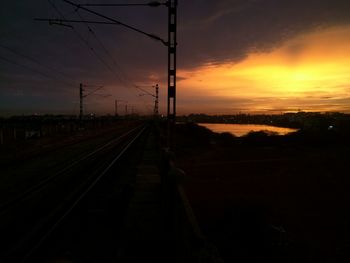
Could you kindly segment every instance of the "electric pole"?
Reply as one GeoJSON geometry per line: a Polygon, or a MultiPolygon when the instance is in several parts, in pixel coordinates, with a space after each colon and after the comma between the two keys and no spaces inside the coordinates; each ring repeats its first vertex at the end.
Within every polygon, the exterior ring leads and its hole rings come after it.
{"type": "Polygon", "coordinates": [[[78,21],[74,20],[58,19],[36,19],[40,21],[48,21],[55,24],[64,26],[64,22],[75,23],[107,24],[112,24],[124,27],[153,39],[159,41],[167,47],[168,51],[168,89],[167,108],[168,130],[168,145],[170,145],[170,141],[173,141],[172,137],[176,119],[176,86],[177,64],[176,52],[177,48],[177,12],[178,0],[168,0],[162,3],[157,1],[150,2],[146,4],[77,4],[68,0],[61,0],[71,5],[76,7],[76,10],[83,10],[106,20],[108,21],[88,21],[82,20],[78,21]],[[147,6],[156,7],[161,5],[168,7],[168,37],[167,41],[153,34],[148,33],[133,26],[127,24],[85,7],[86,6],[106,6],[104,7],[113,6],[147,6]]]}
{"type": "Polygon", "coordinates": [[[154,116],[157,116],[159,113],[159,85],[157,84],[154,86],[134,86],[138,89],[144,93],[139,95],[139,96],[143,96],[148,95],[154,98],[154,105],[153,112],[154,116]],[[155,94],[150,93],[150,92],[140,87],[150,87],[155,88],[155,94]]]}
{"type": "Polygon", "coordinates": [[[168,48],[168,94],[167,113],[168,121],[175,122],[176,114],[176,58],[177,36],[177,8],[178,0],[167,0],[168,12],[168,44],[167,42],[168,48]]]}
{"type": "Polygon", "coordinates": [[[81,123],[83,116],[83,85],[84,84],[80,83],[79,93],[80,103],[80,108],[79,119],[81,123]]]}
{"type": "Polygon", "coordinates": [[[115,99],[115,116],[118,116],[118,102],[124,102],[125,104],[125,116],[127,113],[127,105],[128,101],[125,100],[115,99]]]}
{"type": "Polygon", "coordinates": [[[97,24],[105,24],[122,26],[128,29],[146,36],[157,41],[159,41],[168,48],[168,94],[167,115],[169,122],[174,122],[176,117],[176,75],[177,67],[176,60],[177,38],[177,12],[178,0],[168,0],[164,2],[153,1],[145,4],[77,4],[69,0],[61,0],[73,6],[78,10],[83,10],[89,13],[105,19],[106,21],[73,20],[61,19],[44,19],[40,18],[34,19],[40,21],[47,21],[51,24],[66,26],[68,25],[63,23],[74,23],[97,24]],[[104,7],[119,6],[148,6],[152,7],[165,6],[168,8],[168,37],[167,41],[156,35],[148,33],[133,26],[127,24],[85,7],[86,6],[104,7]]]}
{"type": "Polygon", "coordinates": [[[158,107],[159,103],[159,88],[158,84],[156,84],[155,89],[156,96],[155,97],[154,113],[155,116],[158,116],[159,115],[159,111],[158,107]]]}
{"type": "MultiPolygon", "coordinates": [[[[82,84],[84,83],[80,83],[79,88],[79,95],[80,107],[79,116],[79,120],[82,121],[83,117],[83,102],[84,98],[85,98],[90,95],[94,94],[96,91],[97,91],[104,87],[102,86],[84,85],[82,84]],[[84,91],[83,87],[97,87],[96,89],[92,91],[87,94],[84,95],[84,91]]],[[[94,95],[102,95],[100,94],[96,94],[94,95]]],[[[106,96],[111,96],[109,95],[103,95],[106,96]]]]}

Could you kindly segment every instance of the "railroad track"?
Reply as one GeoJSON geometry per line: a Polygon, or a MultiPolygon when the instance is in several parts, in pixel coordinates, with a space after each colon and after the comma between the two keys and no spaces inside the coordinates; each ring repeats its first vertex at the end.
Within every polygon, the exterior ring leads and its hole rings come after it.
{"type": "Polygon", "coordinates": [[[124,138],[135,131],[141,127],[137,127],[125,133],[118,137],[111,140],[98,148],[87,154],[85,154],[77,159],[72,161],[63,168],[54,174],[42,179],[40,182],[30,187],[26,190],[13,198],[12,199],[0,204],[0,215],[7,211],[5,210],[12,208],[15,204],[20,202],[28,196],[43,188],[58,177],[66,172],[70,169],[77,165],[86,160],[101,152],[107,148],[113,146],[113,144],[118,143],[124,138]]]}
{"type": "MultiPolygon", "coordinates": [[[[113,127],[103,130],[97,134],[91,132],[87,134],[77,133],[72,135],[68,137],[59,138],[54,141],[53,142],[54,138],[49,138],[52,140],[44,142],[42,146],[38,148],[35,144],[33,149],[28,150],[28,144],[23,152],[22,150],[18,153],[16,153],[16,158],[14,159],[9,158],[7,161],[2,160],[2,168],[10,167],[19,162],[31,161],[36,158],[39,158],[44,155],[49,154],[58,150],[63,150],[66,148],[79,144],[86,142],[84,141],[92,140],[101,136],[105,136],[112,131],[115,132],[120,132],[123,128],[119,127],[125,125],[121,123],[122,124],[115,127],[113,127]]],[[[130,125],[127,122],[126,125],[130,125]]]]}
{"type": "MultiPolygon", "coordinates": [[[[58,147],[55,147],[49,151],[45,150],[39,154],[35,154],[33,157],[26,160],[15,160],[12,164],[8,163],[4,165],[0,164],[0,214],[7,202],[8,203],[41,181],[68,166],[75,161],[97,148],[132,129],[140,125],[140,123],[134,125],[117,127],[109,132],[103,132],[88,139],[85,138],[79,142],[74,139],[74,143],[68,144],[64,142],[58,147]]],[[[54,143],[55,145],[60,143],[54,143]]]]}
{"type": "Polygon", "coordinates": [[[3,233],[0,238],[2,242],[0,262],[28,262],[33,254],[40,248],[45,241],[62,223],[101,180],[123,157],[130,148],[145,131],[147,126],[140,126],[129,131],[116,138],[113,139],[96,149],[73,161],[65,167],[54,174],[47,177],[9,201],[0,205],[0,230],[3,233]]]}

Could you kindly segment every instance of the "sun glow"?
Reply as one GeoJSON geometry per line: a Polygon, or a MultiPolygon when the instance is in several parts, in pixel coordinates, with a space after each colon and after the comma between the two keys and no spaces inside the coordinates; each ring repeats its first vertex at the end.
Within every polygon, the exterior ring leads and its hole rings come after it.
{"type": "Polygon", "coordinates": [[[297,109],[321,111],[337,110],[342,111],[349,111],[350,85],[350,27],[334,27],[302,35],[287,41],[280,46],[268,53],[251,53],[244,60],[237,63],[227,63],[206,65],[190,71],[180,71],[180,75],[186,79],[179,83],[180,93],[184,93],[185,98],[193,93],[200,94],[200,98],[209,102],[211,98],[222,98],[226,110],[244,108],[248,106],[251,111],[262,111],[276,108],[288,111],[292,108],[297,109]],[[238,103],[244,100],[244,106],[238,103]]]}

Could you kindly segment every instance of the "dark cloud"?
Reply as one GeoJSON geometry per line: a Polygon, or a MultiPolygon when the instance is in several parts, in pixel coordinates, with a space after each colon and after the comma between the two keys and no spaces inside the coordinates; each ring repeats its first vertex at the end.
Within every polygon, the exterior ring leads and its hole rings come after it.
{"type": "MultiPolygon", "coordinates": [[[[38,91],[44,96],[60,101],[67,100],[67,96],[76,96],[76,89],[67,86],[62,81],[70,83],[74,86],[83,81],[94,84],[103,84],[116,87],[112,92],[115,97],[136,98],[135,91],[131,91],[131,83],[150,83],[158,80],[150,77],[156,75],[160,83],[164,86],[166,73],[166,49],[162,44],[119,26],[90,26],[95,35],[89,31],[86,25],[74,24],[75,30],[60,26],[50,26],[46,23],[35,22],[32,18],[59,18],[59,15],[47,0],[25,1],[17,1],[3,0],[0,12],[0,43],[21,53],[39,60],[43,67],[0,47],[0,55],[17,63],[23,64],[54,78],[46,77],[0,59],[0,89],[1,95],[11,87],[12,94],[20,94],[32,89],[34,93],[38,91]],[[64,72],[64,76],[57,71],[64,72]]],[[[208,62],[219,63],[226,61],[238,61],[246,57],[249,52],[271,50],[283,41],[300,33],[327,26],[346,24],[350,22],[350,0],[228,0],[180,0],[178,14],[179,21],[178,34],[178,65],[183,69],[193,68],[208,62]]],[[[97,8],[98,11],[166,39],[167,22],[167,13],[163,6],[158,8],[97,8]]],[[[68,19],[80,19],[74,9],[60,0],[50,0],[68,19]]],[[[0,105],[5,101],[15,101],[18,96],[0,96],[0,105]]],[[[96,17],[80,11],[84,19],[101,20],[96,17]]],[[[43,108],[51,106],[46,99],[39,102],[43,108]]],[[[300,47],[292,47],[290,52],[298,52],[300,47]]],[[[89,2],[117,2],[97,0],[89,2]]],[[[134,0],[140,3],[146,1],[134,0]]]]}
{"type": "Polygon", "coordinates": [[[350,22],[350,17],[348,13],[350,10],[350,2],[343,0],[304,0],[282,1],[274,0],[254,1],[238,0],[234,1],[230,0],[222,1],[190,1],[192,4],[185,3],[180,9],[180,15],[182,10],[189,7],[185,5],[189,5],[192,7],[183,13],[183,19],[180,28],[180,47],[182,58],[182,65],[187,67],[203,63],[203,61],[211,62],[214,61],[237,61],[243,58],[251,51],[266,51],[272,49],[278,45],[283,41],[300,33],[323,27],[348,23],[350,22]],[[206,9],[200,11],[205,2],[216,2],[208,5],[210,12],[206,9]],[[197,9],[197,13],[192,11],[197,9]]]}

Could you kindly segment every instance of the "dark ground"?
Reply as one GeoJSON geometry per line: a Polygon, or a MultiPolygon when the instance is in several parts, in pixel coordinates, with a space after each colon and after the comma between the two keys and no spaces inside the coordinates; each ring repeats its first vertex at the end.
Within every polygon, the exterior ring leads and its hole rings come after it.
{"type": "Polygon", "coordinates": [[[45,177],[58,171],[80,157],[94,150],[110,140],[132,128],[137,126],[138,122],[122,122],[115,125],[98,129],[84,130],[71,134],[58,134],[51,136],[40,138],[35,138],[0,146],[0,199],[2,203],[24,191],[30,186],[34,185],[45,177]]]}
{"type": "Polygon", "coordinates": [[[268,136],[263,133],[255,133],[238,139],[228,134],[216,134],[202,127],[192,124],[181,124],[176,126],[176,152],[178,165],[187,172],[185,187],[195,213],[204,233],[218,248],[226,262],[336,262],[348,262],[350,245],[350,213],[348,208],[350,196],[348,189],[348,166],[350,159],[350,144],[346,135],[331,131],[323,133],[303,132],[287,136],[268,136]]]}
{"type": "MultiPolygon", "coordinates": [[[[62,256],[62,260],[68,258],[77,258],[76,262],[109,262],[117,257],[115,248],[118,244],[120,237],[120,230],[130,193],[130,185],[135,176],[137,165],[140,160],[146,135],[143,135],[129,150],[109,171],[101,181],[87,197],[87,200],[82,201],[70,216],[49,239],[38,253],[39,257],[30,262],[42,262],[46,258],[53,258],[57,256],[62,256]]],[[[90,153],[105,144],[134,128],[140,126],[140,122],[126,122],[92,131],[85,130],[75,134],[62,134],[45,138],[38,138],[9,145],[0,149],[0,206],[11,200],[28,189],[50,176],[54,175],[72,162],[90,153]]],[[[125,144],[116,145],[102,153],[81,163],[72,171],[68,170],[55,179],[53,183],[26,200],[22,203],[16,204],[19,208],[14,213],[3,210],[0,217],[1,235],[0,263],[8,254],[7,248],[16,243],[16,238],[23,237],[21,231],[30,231],[41,220],[66,204],[75,195],[83,181],[90,182],[110,161],[118,155],[118,152],[125,144]]],[[[17,262],[10,253],[10,262],[17,262]]]]}
{"type": "MultiPolygon", "coordinates": [[[[349,182],[347,169],[350,159],[350,144],[348,136],[337,131],[317,132],[301,132],[287,136],[268,136],[263,133],[255,133],[239,139],[228,134],[216,134],[202,127],[192,124],[180,124],[176,126],[175,146],[178,166],[186,171],[185,189],[203,231],[210,241],[216,244],[225,262],[350,262],[350,213],[348,207],[350,196],[348,189],[349,182]]],[[[28,140],[28,146],[22,148],[23,155],[8,158],[9,151],[2,149],[0,154],[2,165],[2,183],[0,187],[2,199],[16,193],[10,189],[18,191],[27,184],[15,173],[17,169],[20,176],[26,170],[26,177],[37,180],[41,176],[25,164],[34,161],[25,153],[36,149],[40,152],[47,146],[46,154],[34,157],[39,164],[44,159],[52,157],[53,162],[44,162],[53,165],[57,163],[59,152],[83,152],[101,143],[100,139],[108,141],[108,136],[99,136],[94,139],[88,138],[86,145],[77,138],[79,147],[73,151],[74,143],[63,140],[57,145],[50,145],[50,139],[47,143],[41,142],[34,148],[28,140]]],[[[62,160],[72,158],[65,154],[58,159],[62,160]]],[[[16,146],[11,150],[18,154],[20,149],[16,146]]]]}

